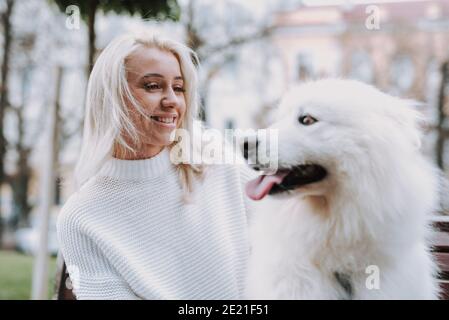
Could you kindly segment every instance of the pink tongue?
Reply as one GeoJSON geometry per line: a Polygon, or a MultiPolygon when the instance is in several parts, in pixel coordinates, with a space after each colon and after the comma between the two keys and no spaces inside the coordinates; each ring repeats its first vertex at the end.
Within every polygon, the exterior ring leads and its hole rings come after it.
{"type": "Polygon", "coordinates": [[[282,173],[278,173],[274,175],[262,175],[255,179],[250,181],[246,185],[246,193],[251,199],[256,200],[260,200],[266,196],[272,188],[274,184],[280,184],[285,176],[289,173],[287,171],[282,173]]]}

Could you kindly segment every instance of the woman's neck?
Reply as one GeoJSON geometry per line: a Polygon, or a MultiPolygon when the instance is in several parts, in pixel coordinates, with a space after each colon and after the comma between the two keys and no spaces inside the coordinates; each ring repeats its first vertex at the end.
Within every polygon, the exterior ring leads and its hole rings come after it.
{"type": "Polygon", "coordinates": [[[135,148],[136,152],[133,152],[117,144],[114,146],[113,157],[122,160],[139,160],[148,159],[153,157],[160,153],[164,148],[163,146],[143,145],[139,148],[135,148]]]}

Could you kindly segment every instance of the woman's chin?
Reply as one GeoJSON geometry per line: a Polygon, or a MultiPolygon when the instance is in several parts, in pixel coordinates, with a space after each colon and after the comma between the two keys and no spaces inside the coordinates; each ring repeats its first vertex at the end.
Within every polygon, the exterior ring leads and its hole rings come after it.
{"type": "Polygon", "coordinates": [[[170,146],[173,142],[174,141],[169,139],[171,138],[169,136],[167,137],[163,137],[156,139],[152,138],[143,140],[142,143],[143,145],[150,146],[154,148],[160,148],[161,150],[166,147],[170,146]]]}

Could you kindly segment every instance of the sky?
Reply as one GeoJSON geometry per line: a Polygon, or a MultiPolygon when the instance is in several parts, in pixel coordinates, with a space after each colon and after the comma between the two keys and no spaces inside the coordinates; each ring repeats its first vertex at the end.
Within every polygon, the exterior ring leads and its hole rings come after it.
{"type": "Polygon", "coordinates": [[[303,3],[308,6],[312,6],[333,5],[341,5],[362,4],[383,3],[390,3],[411,2],[427,2],[430,0],[374,0],[376,1],[370,0],[303,0],[303,3]]]}

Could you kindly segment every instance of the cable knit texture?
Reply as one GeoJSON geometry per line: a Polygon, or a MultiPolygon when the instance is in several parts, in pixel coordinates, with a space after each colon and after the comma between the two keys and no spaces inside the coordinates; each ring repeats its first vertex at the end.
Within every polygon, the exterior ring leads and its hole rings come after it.
{"type": "Polygon", "coordinates": [[[182,191],[177,171],[169,159],[169,152],[165,150],[153,158],[144,160],[124,160],[112,159],[107,162],[99,173],[68,199],[58,218],[57,233],[62,253],[67,265],[77,299],[238,299],[243,297],[244,276],[249,249],[249,242],[243,184],[252,174],[242,166],[218,165],[208,167],[202,182],[195,182],[192,202],[187,204],[181,199],[182,191]]]}

